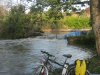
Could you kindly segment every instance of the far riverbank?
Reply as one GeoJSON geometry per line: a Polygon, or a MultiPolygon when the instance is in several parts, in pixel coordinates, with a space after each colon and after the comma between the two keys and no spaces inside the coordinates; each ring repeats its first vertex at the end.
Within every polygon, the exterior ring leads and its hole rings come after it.
{"type": "Polygon", "coordinates": [[[42,29],[43,32],[48,32],[57,31],[62,32],[66,32],[79,31],[90,31],[91,29],[92,28],[88,29],[57,29],[59,30],[53,29],[55,30],[49,29],[42,29]]]}

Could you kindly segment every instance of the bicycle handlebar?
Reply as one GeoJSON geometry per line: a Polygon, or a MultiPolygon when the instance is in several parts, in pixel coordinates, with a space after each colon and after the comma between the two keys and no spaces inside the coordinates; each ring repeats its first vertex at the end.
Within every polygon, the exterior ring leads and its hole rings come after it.
{"type": "Polygon", "coordinates": [[[46,54],[51,57],[55,57],[56,56],[52,55],[45,51],[40,51],[44,54],[46,54]]]}

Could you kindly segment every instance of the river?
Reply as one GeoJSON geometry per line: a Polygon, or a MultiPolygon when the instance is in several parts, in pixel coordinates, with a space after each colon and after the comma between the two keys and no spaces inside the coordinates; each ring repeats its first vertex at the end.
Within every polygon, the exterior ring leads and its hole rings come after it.
{"type": "Polygon", "coordinates": [[[61,62],[61,64],[64,60],[64,57],[61,55],[66,54],[72,54],[72,58],[67,61],[71,64],[77,59],[83,59],[90,58],[92,54],[91,52],[85,51],[83,51],[85,50],[74,46],[67,45],[67,40],[63,39],[64,34],[59,34],[58,36],[59,38],[57,39],[53,37],[56,35],[50,34],[47,36],[39,36],[35,38],[18,39],[14,40],[0,40],[0,75],[32,75],[33,70],[35,69],[33,69],[37,64],[38,66],[39,61],[43,55],[42,55],[40,51],[43,50],[47,51],[52,54],[56,56],[57,57],[57,61],[61,62]]]}

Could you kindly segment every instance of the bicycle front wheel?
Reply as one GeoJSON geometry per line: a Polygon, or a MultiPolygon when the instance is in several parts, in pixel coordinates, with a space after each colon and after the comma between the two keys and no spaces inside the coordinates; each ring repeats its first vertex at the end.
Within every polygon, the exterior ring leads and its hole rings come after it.
{"type": "Polygon", "coordinates": [[[46,66],[41,65],[34,70],[34,74],[32,75],[48,75],[48,70],[46,66]]]}
{"type": "MultiPolygon", "coordinates": [[[[71,68],[70,68],[68,72],[69,73],[65,75],[75,75],[75,66],[71,68]]],[[[85,75],[90,75],[89,71],[87,69],[85,75]]]]}

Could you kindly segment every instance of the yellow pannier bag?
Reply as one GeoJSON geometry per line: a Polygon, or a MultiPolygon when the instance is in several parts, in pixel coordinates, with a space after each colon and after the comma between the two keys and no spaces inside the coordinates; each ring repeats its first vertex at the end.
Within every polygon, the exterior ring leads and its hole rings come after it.
{"type": "Polygon", "coordinates": [[[84,59],[81,64],[81,71],[80,75],[85,75],[86,71],[86,63],[84,59]]]}
{"type": "Polygon", "coordinates": [[[86,71],[86,64],[85,60],[80,61],[82,60],[77,60],[76,62],[75,75],[85,75],[86,71]]]}
{"type": "Polygon", "coordinates": [[[81,65],[80,67],[81,63],[80,60],[77,60],[76,63],[75,74],[76,75],[80,75],[80,73],[81,65]]]}

